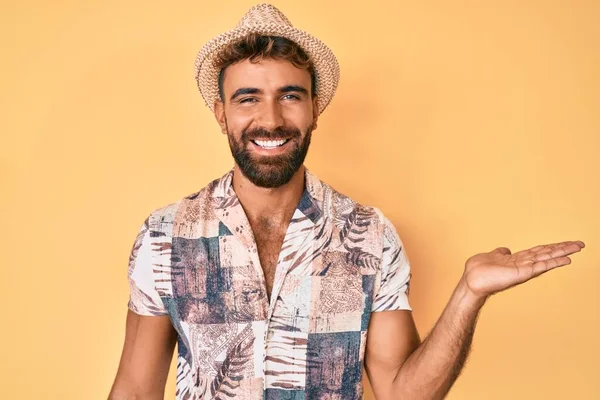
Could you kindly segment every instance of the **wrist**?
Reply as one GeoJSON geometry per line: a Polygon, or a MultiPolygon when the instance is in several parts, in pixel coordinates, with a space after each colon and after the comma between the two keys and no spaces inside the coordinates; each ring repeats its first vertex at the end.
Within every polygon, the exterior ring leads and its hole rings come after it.
{"type": "Polygon", "coordinates": [[[455,292],[461,305],[466,308],[471,309],[480,309],[485,303],[489,297],[489,295],[483,295],[476,293],[469,287],[467,283],[464,274],[460,280],[456,288],[455,292]]]}

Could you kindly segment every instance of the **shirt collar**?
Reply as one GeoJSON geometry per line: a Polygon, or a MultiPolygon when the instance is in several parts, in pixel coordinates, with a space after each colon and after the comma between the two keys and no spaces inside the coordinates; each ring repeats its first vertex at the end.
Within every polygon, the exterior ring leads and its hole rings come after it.
{"type": "MultiPolygon", "coordinates": [[[[323,183],[305,167],[305,189],[299,203],[297,208],[314,223],[323,215],[323,183]]],[[[212,191],[212,197],[221,200],[221,205],[236,203],[238,200],[232,184],[234,171],[231,169],[217,181],[212,191]]]]}

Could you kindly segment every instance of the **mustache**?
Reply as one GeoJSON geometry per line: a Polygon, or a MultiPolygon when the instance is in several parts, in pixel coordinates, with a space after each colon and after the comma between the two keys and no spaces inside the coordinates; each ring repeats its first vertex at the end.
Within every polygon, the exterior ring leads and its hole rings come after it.
{"type": "Polygon", "coordinates": [[[247,142],[251,140],[262,139],[278,140],[281,139],[292,139],[300,137],[301,133],[299,129],[295,128],[285,128],[281,127],[271,131],[264,128],[258,128],[247,130],[242,131],[241,139],[245,142],[247,142]]]}

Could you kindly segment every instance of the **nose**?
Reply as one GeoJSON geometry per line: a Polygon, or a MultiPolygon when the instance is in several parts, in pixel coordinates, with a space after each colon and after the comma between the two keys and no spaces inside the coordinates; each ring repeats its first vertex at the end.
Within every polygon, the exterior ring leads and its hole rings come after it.
{"type": "Polygon", "coordinates": [[[260,112],[260,116],[259,121],[260,126],[272,132],[279,127],[283,126],[284,122],[280,105],[277,101],[265,101],[262,108],[260,112]]]}

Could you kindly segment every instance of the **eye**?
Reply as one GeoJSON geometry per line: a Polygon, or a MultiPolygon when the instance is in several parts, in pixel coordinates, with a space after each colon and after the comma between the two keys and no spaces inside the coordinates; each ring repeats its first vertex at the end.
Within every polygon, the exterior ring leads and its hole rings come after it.
{"type": "Polygon", "coordinates": [[[244,98],[239,101],[239,103],[248,103],[255,102],[256,100],[256,99],[252,97],[247,97],[249,98],[244,98]]]}
{"type": "Polygon", "coordinates": [[[296,95],[292,94],[287,94],[283,96],[283,99],[290,100],[300,100],[300,97],[296,95]]]}

